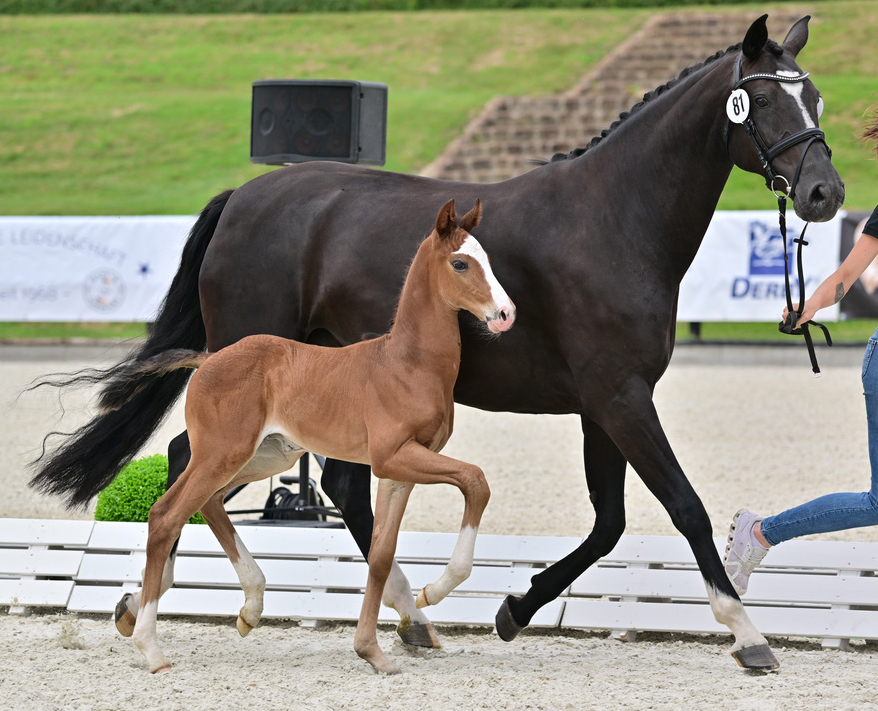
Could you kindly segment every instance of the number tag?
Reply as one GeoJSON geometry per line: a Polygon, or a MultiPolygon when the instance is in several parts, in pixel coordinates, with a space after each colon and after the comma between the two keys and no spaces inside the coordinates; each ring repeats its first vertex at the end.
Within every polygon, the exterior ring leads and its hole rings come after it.
{"type": "Polygon", "coordinates": [[[744,90],[739,88],[732,92],[727,101],[726,109],[729,120],[739,124],[744,122],[748,118],[750,107],[750,101],[749,96],[744,90]]]}

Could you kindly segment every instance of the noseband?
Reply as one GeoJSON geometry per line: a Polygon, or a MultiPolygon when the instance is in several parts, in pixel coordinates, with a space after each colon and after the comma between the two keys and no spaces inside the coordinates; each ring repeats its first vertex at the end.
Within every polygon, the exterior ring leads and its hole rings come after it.
{"type": "MultiPolygon", "coordinates": [[[[779,225],[783,243],[785,270],[785,288],[788,316],[778,327],[781,332],[791,335],[802,335],[805,339],[814,375],[819,376],[820,372],[809,329],[811,323],[823,331],[827,344],[831,347],[832,341],[827,327],[813,320],[798,327],[797,322],[803,310],[805,299],[802,248],[808,244],[804,238],[808,223],[804,227],[800,237],[793,241],[800,246],[797,252],[797,272],[799,287],[799,299],[797,308],[793,309],[790,283],[786,228],[786,198],[795,200],[795,192],[807,152],[816,141],[822,141],[831,159],[832,152],[825,140],[825,133],[817,127],[806,128],[779,141],[772,146],[768,146],[755,123],[749,110],[749,96],[741,87],[749,81],[766,80],[784,83],[799,83],[808,78],[809,72],[804,72],[790,76],[771,73],[756,73],[742,77],[742,55],[738,55],[735,67],[735,82],[727,103],[727,114],[730,122],[741,124],[751,139],[766,176],[766,185],[778,199],[779,225]],[[805,142],[792,181],[774,171],[771,163],[778,155],[795,145],[805,142]],[[785,183],[785,188],[778,188],[778,181],[785,183]]],[[[726,124],[726,148],[728,154],[728,124],[726,124]]]]}

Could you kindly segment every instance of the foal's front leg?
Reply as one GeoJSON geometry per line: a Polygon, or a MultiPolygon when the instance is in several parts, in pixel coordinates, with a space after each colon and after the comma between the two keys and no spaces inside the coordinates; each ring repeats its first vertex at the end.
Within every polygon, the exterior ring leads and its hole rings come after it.
{"type": "Polygon", "coordinates": [[[451,558],[443,573],[437,581],[424,587],[418,594],[417,603],[418,608],[436,604],[442,600],[455,588],[469,577],[473,563],[475,543],[481,518],[490,497],[490,490],[482,470],[478,467],[434,452],[415,442],[409,442],[381,465],[381,475],[397,480],[420,484],[449,483],[460,489],[465,499],[464,511],[459,536],[451,558]]]}
{"type": "Polygon", "coordinates": [[[377,641],[377,623],[382,594],[393,563],[400,524],[413,485],[381,478],[378,487],[372,538],[368,563],[368,578],[363,602],[355,636],[354,648],[358,655],[369,662],[379,673],[396,674],[401,671],[381,650],[377,641]]]}

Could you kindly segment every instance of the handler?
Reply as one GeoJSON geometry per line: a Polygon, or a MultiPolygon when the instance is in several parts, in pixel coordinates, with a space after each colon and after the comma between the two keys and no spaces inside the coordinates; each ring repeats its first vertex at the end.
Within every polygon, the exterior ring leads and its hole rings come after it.
{"type": "MultiPolygon", "coordinates": [[[[746,594],[750,575],[772,546],[796,537],[878,524],[878,361],[878,355],[873,356],[878,345],[878,328],[868,341],[863,361],[862,378],[866,407],[871,475],[871,489],[862,493],[836,493],[822,496],[773,516],[763,517],[744,509],[737,511],[730,527],[724,562],[726,572],[738,594],[746,594]]],[[[878,255],[878,206],[867,221],[861,236],[839,268],[816,288],[810,299],[806,300],[798,324],[807,323],[821,309],[839,302],[878,255]]],[[[878,103],[873,108],[873,117],[862,133],[862,138],[876,143],[875,150],[878,154],[878,103]]],[[[787,318],[788,310],[784,308],[783,319],[787,318]]]]}

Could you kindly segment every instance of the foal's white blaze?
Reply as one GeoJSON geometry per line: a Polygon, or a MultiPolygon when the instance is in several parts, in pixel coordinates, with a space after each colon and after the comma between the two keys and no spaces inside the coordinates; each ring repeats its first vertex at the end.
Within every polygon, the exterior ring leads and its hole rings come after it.
{"type": "Polygon", "coordinates": [[[481,267],[489,286],[495,309],[495,313],[485,314],[486,318],[490,319],[495,317],[496,313],[505,308],[514,319],[515,309],[514,305],[492,271],[487,253],[475,237],[468,235],[459,249],[451,255],[467,255],[476,261],[481,267]]]}
{"type": "MultiPolygon", "coordinates": [[[[802,98],[804,87],[804,81],[794,83],[778,82],[783,90],[796,100],[795,101],[801,112],[806,128],[815,128],[816,124],[811,118],[805,106],[802,98]]],[[[798,72],[784,71],[778,71],[777,75],[793,77],[799,76],[798,72]]]]}

